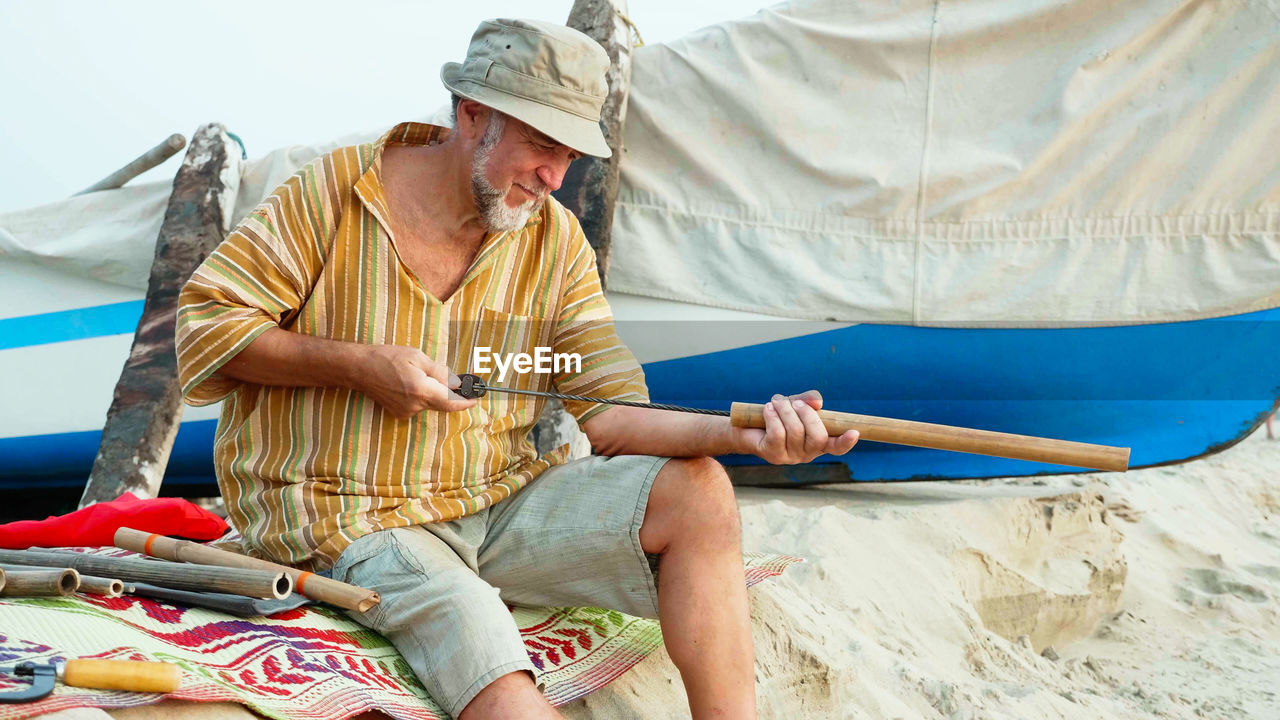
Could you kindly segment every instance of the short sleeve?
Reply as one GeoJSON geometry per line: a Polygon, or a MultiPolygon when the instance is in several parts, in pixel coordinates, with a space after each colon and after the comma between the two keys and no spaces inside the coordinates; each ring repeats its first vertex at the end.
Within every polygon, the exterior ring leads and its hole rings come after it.
{"type": "Polygon", "coordinates": [[[201,264],[180,293],[176,332],[179,382],[187,404],[204,406],[221,400],[243,385],[241,381],[217,374],[220,368],[266,330],[286,323],[299,311],[319,277],[335,225],[336,202],[330,196],[326,167],[333,167],[326,155],[300,170],[258,205],[201,264]]]}
{"type": "MultiPolygon", "coordinates": [[[[575,354],[581,357],[580,368],[570,364],[571,371],[557,373],[553,379],[557,392],[647,403],[649,398],[643,370],[630,350],[617,335],[611,310],[602,290],[594,251],[587,241],[576,218],[564,210],[569,217],[567,247],[567,275],[554,330],[554,352],[575,354]]],[[[565,400],[564,407],[581,424],[605,409],[606,405],[565,400]]]]}

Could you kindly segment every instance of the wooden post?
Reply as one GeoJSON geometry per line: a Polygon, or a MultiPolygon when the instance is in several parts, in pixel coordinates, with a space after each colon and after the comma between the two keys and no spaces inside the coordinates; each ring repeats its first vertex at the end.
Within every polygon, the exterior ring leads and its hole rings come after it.
{"type": "Polygon", "coordinates": [[[584,157],[573,163],[554,196],[579,218],[587,239],[595,250],[602,285],[606,284],[610,259],[611,227],[618,185],[620,163],[623,155],[622,136],[625,119],[631,74],[631,39],[629,26],[624,20],[626,13],[626,0],[575,0],[566,25],[591,37],[603,46],[610,58],[610,68],[607,78],[609,91],[603,106],[600,124],[613,156],[609,158],[584,157]]]}
{"type": "MultiPolygon", "coordinates": [[[[631,74],[631,40],[629,27],[623,19],[626,13],[626,0],[575,0],[566,25],[591,37],[604,47],[610,58],[610,67],[607,77],[609,91],[602,109],[600,124],[613,156],[609,158],[583,157],[572,164],[554,196],[580,219],[585,236],[595,251],[602,288],[606,285],[610,258],[611,227],[618,186],[619,170],[623,153],[622,138],[631,74]]],[[[533,431],[534,444],[540,456],[567,443],[572,447],[572,457],[589,455],[589,444],[573,419],[558,400],[550,400],[533,431]]]]}
{"type": "Polygon", "coordinates": [[[181,418],[182,406],[176,371],[175,332],[178,293],[202,260],[225,238],[238,182],[239,154],[231,152],[224,128],[217,123],[199,127],[177,174],[157,243],[145,304],[130,354],[121,374],[105,424],[100,448],[79,507],[114,499],[127,490],[141,497],[156,497],[181,418]]]}

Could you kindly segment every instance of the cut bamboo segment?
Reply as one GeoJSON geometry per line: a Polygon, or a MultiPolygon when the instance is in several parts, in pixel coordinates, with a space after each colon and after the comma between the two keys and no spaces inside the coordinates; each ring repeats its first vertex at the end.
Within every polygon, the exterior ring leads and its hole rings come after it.
{"type": "Polygon", "coordinates": [[[269,599],[283,599],[293,590],[293,580],[285,573],[254,569],[243,569],[204,565],[178,564],[154,560],[120,558],[63,551],[35,550],[16,551],[0,549],[0,562],[22,565],[53,566],[67,566],[94,575],[118,578],[124,581],[141,582],[176,589],[200,592],[220,592],[269,599]]]}
{"type": "Polygon", "coordinates": [[[309,598],[350,610],[364,612],[381,601],[376,591],[347,584],[308,572],[212,547],[128,528],[120,528],[113,538],[117,547],[172,561],[204,564],[284,573],[292,578],[297,592],[309,598]]]}
{"type": "Polygon", "coordinates": [[[4,570],[4,582],[0,589],[0,597],[55,597],[72,595],[76,591],[80,583],[80,576],[74,569],[64,568],[9,568],[4,570]]]}
{"type": "Polygon", "coordinates": [[[121,580],[82,575],[78,592],[102,595],[109,598],[121,597],[124,593],[124,585],[121,580]]]}

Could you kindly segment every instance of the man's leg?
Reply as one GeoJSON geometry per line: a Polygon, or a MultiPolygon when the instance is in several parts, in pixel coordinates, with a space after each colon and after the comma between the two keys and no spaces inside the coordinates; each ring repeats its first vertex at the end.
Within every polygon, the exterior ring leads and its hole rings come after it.
{"type": "MultiPolygon", "coordinates": [[[[333,578],[379,591],[383,600],[365,613],[349,612],[354,619],[386,636],[400,652],[431,695],[452,716],[466,720],[493,718],[561,718],[538,690],[530,674],[534,669],[512,616],[494,588],[483,581],[450,544],[423,528],[401,528],[377,532],[357,540],[342,554],[334,568],[333,578]]],[[[482,538],[483,525],[464,528],[465,520],[444,525],[446,533],[449,527],[475,531],[475,540],[482,538]]],[[[456,543],[466,544],[467,540],[456,534],[448,536],[456,543]]]]}
{"type": "Polygon", "coordinates": [[[686,686],[693,718],[755,718],[755,701],[753,649],[741,551],[740,522],[733,489],[723,468],[711,457],[669,460],[655,478],[639,537],[645,553],[661,554],[658,578],[659,614],[665,645],[686,686]]]}

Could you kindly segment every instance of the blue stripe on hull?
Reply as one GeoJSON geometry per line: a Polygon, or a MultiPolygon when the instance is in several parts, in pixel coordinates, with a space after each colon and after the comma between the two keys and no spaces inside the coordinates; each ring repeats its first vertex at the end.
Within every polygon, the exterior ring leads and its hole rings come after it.
{"type": "MultiPolygon", "coordinates": [[[[866,414],[1131,447],[1133,467],[1184,460],[1214,451],[1237,440],[1264,418],[1280,394],[1280,313],[1280,309],[1212,320],[1140,326],[1040,330],[1020,329],[945,329],[879,325],[862,325],[726,351],[647,364],[644,368],[654,401],[726,410],[732,401],[765,401],[772,392],[795,393],[814,387],[822,391],[828,408],[866,414]]],[[[820,460],[846,463],[854,480],[954,479],[1068,472],[1073,468],[865,442],[846,458],[820,460]]],[[[0,439],[0,488],[83,483],[92,465],[101,432],[0,439]]],[[[184,423],[177,438],[166,482],[212,481],[211,450],[215,420],[184,423]]],[[[727,457],[726,463],[759,463],[752,457],[727,457]]]]}
{"type": "Polygon", "coordinates": [[[138,300],[42,314],[0,319],[0,350],[76,340],[126,333],[134,334],[143,311],[144,301],[138,300]]]}

